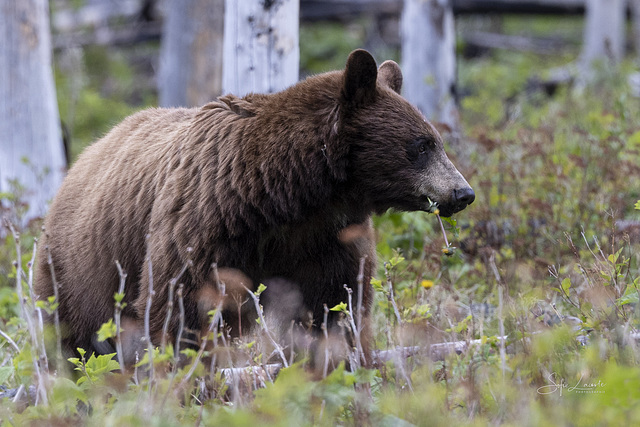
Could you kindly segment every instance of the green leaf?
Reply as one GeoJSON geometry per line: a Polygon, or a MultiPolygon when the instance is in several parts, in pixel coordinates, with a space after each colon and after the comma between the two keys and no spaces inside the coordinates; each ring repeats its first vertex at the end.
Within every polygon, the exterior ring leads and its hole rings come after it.
{"type": "Polygon", "coordinates": [[[384,290],[382,285],[382,281],[380,279],[372,278],[371,280],[371,284],[375,291],[378,292],[383,292],[384,290]]]}
{"type": "Polygon", "coordinates": [[[347,312],[347,304],[343,302],[342,302],[331,308],[330,309],[331,311],[346,312],[347,312]]]}
{"type": "Polygon", "coordinates": [[[620,306],[631,303],[638,303],[640,299],[639,293],[637,287],[637,283],[639,279],[635,279],[637,280],[632,284],[628,285],[624,293],[621,297],[616,300],[616,305],[620,306]]]}
{"type": "Polygon", "coordinates": [[[60,377],[54,382],[51,396],[54,403],[69,403],[69,398],[74,399],[73,404],[68,406],[70,408],[75,408],[76,406],[75,402],[80,401],[86,404],[88,401],[88,397],[79,385],[82,381],[77,384],[67,378],[60,377]]]}
{"type": "Polygon", "coordinates": [[[640,210],[640,200],[638,200],[634,206],[634,209],[639,210],[640,210]]]}
{"type": "Polygon", "coordinates": [[[431,308],[430,304],[423,304],[419,305],[417,304],[413,307],[414,309],[415,314],[421,318],[427,318],[431,317],[431,308]]]}
{"type": "Polygon", "coordinates": [[[262,283],[260,283],[257,290],[256,289],[255,295],[259,297],[262,292],[268,288],[262,283]]]}
{"type": "Polygon", "coordinates": [[[468,329],[469,323],[471,322],[472,316],[468,315],[465,319],[461,320],[453,329],[453,331],[457,333],[461,333],[467,331],[468,329]]]}
{"type": "Polygon", "coordinates": [[[451,226],[451,230],[453,234],[455,239],[459,238],[459,229],[457,226],[457,221],[455,218],[451,217],[440,217],[443,222],[447,223],[451,226]]]}
{"type": "Polygon", "coordinates": [[[110,338],[116,337],[116,326],[112,319],[109,319],[108,322],[102,324],[100,328],[97,333],[97,337],[98,341],[103,342],[110,338]]]}
{"type": "Polygon", "coordinates": [[[330,373],[327,377],[322,380],[323,383],[329,385],[336,385],[352,387],[357,381],[356,374],[352,373],[345,370],[344,362],[340,362],[337,368],[330,373]]]}
{"type": "Polygon", "coordinates": [[[610,254],[608,257],[609,262],[614,265],[616,264],[621,253],[624,248],[620,248],[615,254],[610,254]]]}
{"type": "Polygon", "coordinates": [[[392,267],[394,267],[406,260],[405,259],[403,256],[398,253],[396,253],[395,256],[390,259],[389,262],[390,263],[392,267]]]}
{"type": "Polygon", "coordinates": [[[609,283],[605,283],[604,285],[606,286],[610,285],[610,281],[612,280],[612,279],[611,275],[603,270],[600,270],[599,273],[602,278],[608,281],[609,281],[609,283]]]}
{"type": "MultiPolygon", "coordinates": [[[[304,370],[304,368],[297,363],[287,368],[280,369],[277,377],[273,383],[267,382],[266,387],[255,391],[255,399],[254,404],[259,410],[261,415],[266,416],[268,420],[281,419],[285,415],[291,420],[303,420],[302,416],[308,416],[312,409],[311,404],[313,397],[313,392],[316,388],[315,384],[309,380],[310,374],[304,370]]],[[[278,425],[303,425],[302,422],[289,422],[285,423],[282,422],[278,425]]],[[[275,425],[279,424],[271,422],[275,425]]]]}
{"type": "Polygon", "coordinates": [[[373,383],[376,378],[378,378],[378,369],[368,369],[359,367],[354,374],[355,380],[359,383],[364,383],[368,384],[373,383]]]}
{"type": "MultiPolygon", "coordinates": [[[[146,348],[143,356],[141,360],[136,364],[133,366],[138,367],[143,366],[149,364],[149,354],[147,349],[146,348]]],[[[160,351],[159,348],[154,348],[153,351],[153,355],[154,361],[155,361],[160,351]]]]}
{"type": "Polygon", "coordinates": [[[569,294],[569,290],[571,286],[571,282],[570,278],[566,277],[568,278],[563,279],[561,285],[561,287],[565,294],[567,295],[569,294]]]}
{"type": "Polygon", "coordinates": [[[93,379],[97,379],[100,375],[116,370],[120,368],[119,362],[112,360],[116,355],[116,353],[112,353],[103,355],[96,356],[94,352],[86,363],[86,368],[87,372],[93,379]]]}
{"type": "Polygon", "coordinates": [[[11,366],[2,366],[4,367],[0,367],[0,384],[5,384],[15,369],[11,366]]]}
{"type": "Polygon", "coordinates": [[[454,218],[450,216],[442,216],[439,218],[443,221],[441,222],[445,222],[453,227],[457,227],[458,225],[458,221],[454,218]]]}

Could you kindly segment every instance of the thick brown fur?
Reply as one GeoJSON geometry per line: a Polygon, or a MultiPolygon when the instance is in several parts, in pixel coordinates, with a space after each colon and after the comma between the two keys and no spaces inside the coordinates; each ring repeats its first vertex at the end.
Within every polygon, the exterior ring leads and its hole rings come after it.
{"type": "MultiPolygon", "coordinates": [[[[310,311],[316,328],[322,323],[324,303],[331,307],[347,299],[344,283],[356,291],[360,258],[366,257],[363,298],[365,323],[371,309],[372,293],[369,283],[375,264],[375,244],[369,215],[391,208],[413,210],[426,209],[428,197],[451,214],[470,203],[469,197],[460,201],[459,193],[472,190],[446,157],[437,131],[398,94],[402,79],[398,66],[388,61],[378,74],[372,57],[366,51],[353,52],[345,70],[313,76],[278,94],[240,97],[228,95],[197,109],[148,109],[129,117],[85,151],[69,172],[46,217],[44,243],[49,246],[60,290],[59,315],[66,328],[65,346],[94,350],[93,336],[102,323],[113,317],[114,299],[119,282],[116,259],[128,274],[124,315],[141,323],[148,295],[150,261],[154,288],[150,323],[152,340],[159,343],[168,303],[168,285],[190,259],[193,263],[182,276],[187,327],[199,331],[204,318],[198,299],[214,281],[211,264],[240,273],[249,287],[266,282],[265,301],[269,301],[269,283],[285,282],[299,290],[303,311],[310,311]]],[[[44,249],[39,255],[36,291],[43,300],[54,293],[44,249]]],[[[169,330],[174,335],[179,325],[176,309],[169,330]]]]}

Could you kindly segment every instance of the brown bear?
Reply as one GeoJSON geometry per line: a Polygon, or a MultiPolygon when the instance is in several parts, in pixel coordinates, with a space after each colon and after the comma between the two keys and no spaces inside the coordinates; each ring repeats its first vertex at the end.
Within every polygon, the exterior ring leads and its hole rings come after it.
{"type": "MultiPolygon", "coordinates": [[[[403,77],[397,63],[387,60],[378,69],[372,56],[362,49],[350,53],[345,70],[315,75],[281,92],[267,95],[251,94],[241,99],[230,94],[197,109],[150,109],[133,114],[85,151],[71,168],[46,217],[44,243],[49,247],[59,288],[59,318],[65,326],[64,344],[70,349],[81,347],[91,352],[99,348],[94,337],[101,324],[112,318],[119,281],[116,259],[127,273],[124,317],[141,326],[149,293],[150,270],[154,291],[150,313],[150,337],[159,344],[167,311],[169,282],[187,266],[179,281],[184,284],[185,328],[200,331],[212,304],[201,302],[218,283],[213,278],[213,265],[253,289],[260,283],[267,284],[263,304],[280,312],[287,304],[273,288],[295,288],[301,309],[290,315],[300,322],[305,312],[317,331],[323,322],[324,304],[331,307],[347,300],[346,283],[362,301],[365,327],[371,306],[372,292],[369,282],[375,265],[375,245],[370,216],[392,208],[409,211],[428,210],[431,201],[437,202],[443,217],[460,211],[474,200],[473,190],[444,153],[442,139],[433,126],[399,94],[403,77]],[[360,260],[364,260],[363,295],[357,295],[360,260]]],[[[36,292],[42,300],[54,294],[45,250],[39,252],[36,292]]],[[[174,310],[168,331],[175,337],[179,326],[178,310],[174,310]]],[[[337,317],[332,311],[328,322],[334,326],[337,317]]]]}

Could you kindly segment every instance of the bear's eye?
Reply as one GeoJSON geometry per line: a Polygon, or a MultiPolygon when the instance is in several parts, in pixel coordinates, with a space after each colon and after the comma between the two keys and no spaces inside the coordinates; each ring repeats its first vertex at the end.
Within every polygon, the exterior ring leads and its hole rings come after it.
{"type": "Polygon", "coordinates": [[[419,162],[416,164],[422,165],[426,162],[430,148],[430,142],[428,138],[423,136],[421,136],[409,142],[407,149],[407,153],[410,160],[414,162],[419,162]]]}

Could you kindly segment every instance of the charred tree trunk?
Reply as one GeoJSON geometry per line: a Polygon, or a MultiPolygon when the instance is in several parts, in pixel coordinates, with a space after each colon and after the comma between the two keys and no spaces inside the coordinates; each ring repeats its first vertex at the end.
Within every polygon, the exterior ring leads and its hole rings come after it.
{"type": "Polygon", "coordinates": [[[15,184],[24,189],[24,200],[29,204],[24,221],[45,214],[48,202],[52,199],[63,178],[66,164],[52,69],[52,55],[48,5],[47,0],[0,0],[0,98],[0,192],[16,191],[15,184]]]}
{"type": "Polygon", "coordinates": [[[226,0],[224,51],[223,92],[244,95],[251,92],[258,93],[271,93],[279,91],[297,82],[299,74],[299,0],[226,0]]]}
{"type": "Polygon", "coordinates": [[[187,106],[200,106],[220,95],[222,91],[222,61],[224,10],[224,0],[170,0],[166,2],[165,19],[160,57],[159,84],[159,104],[164,107],[187,106]]]}

